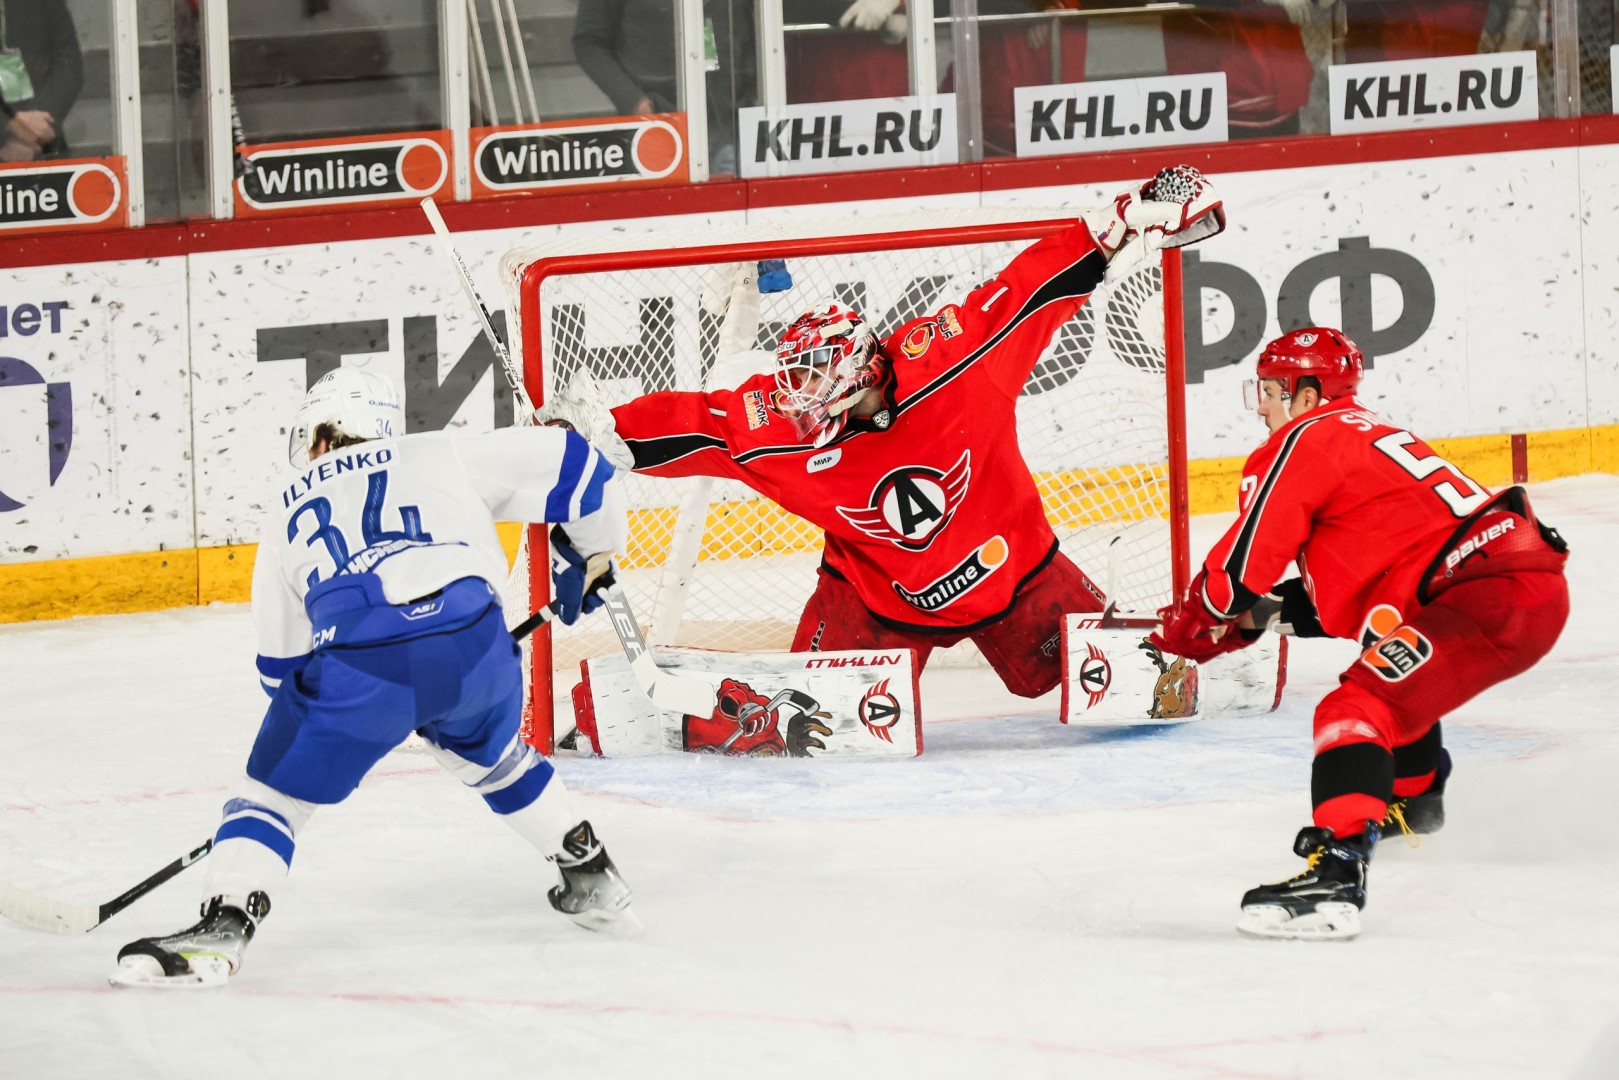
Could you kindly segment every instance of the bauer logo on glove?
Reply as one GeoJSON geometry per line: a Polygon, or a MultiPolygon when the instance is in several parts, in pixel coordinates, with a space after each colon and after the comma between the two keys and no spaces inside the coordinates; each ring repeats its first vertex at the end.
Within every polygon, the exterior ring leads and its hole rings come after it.
{"type": "Polygon", "coordinates": [[[562,527],[553,526],[550,535],[552,551],[553,606],[558,620],[564,625],[573,625],[581,614],[588,613],[602,606],[604,602],[601,592],[615,584],[611,554],[604,551],[586,556],[575,549],[562,527]]]}

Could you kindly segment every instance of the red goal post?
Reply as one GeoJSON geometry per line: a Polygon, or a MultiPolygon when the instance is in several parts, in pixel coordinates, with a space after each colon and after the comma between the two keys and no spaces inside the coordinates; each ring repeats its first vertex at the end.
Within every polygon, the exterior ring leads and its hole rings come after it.
{"type": "MultiPolygon", "coordinates": [[[[771,349],[790,318],[833,295],[863,311],[882,334],[955,300],[991,277],[1022,248],[1073,223],[1072,212],[1050,210],[954,211],[881,218],[560,239],[512,251],[501,261],[513,344],[529,395],[537,403],[582,364],[593,371],[610,405],[659,389],[705,389],[729,310],[724,285],[736,268],[785,259],[794,286],[764,298],[756,323],[743,328],[759,349],[771,349]]],[[[1113,286],[1104,287],[1057,333],[1042,355],[1019,403],[1019,439],[1065,551],[1100,584],[1112,577],[1123,609],[1152,610],[1180,592],[1188,579],[1183,310],[1179,252],[1171,250],[1113,286]]],[[[620,559],[620,579],[654,643],[754,650],[787,647],[799,607],[813,589],[820,531],[733,481],[665,480],[627,476],[631,539],[620,559]],[[678,537],[702,538],[685,553],[678,537]]],[[[544,706],[575,681],[579,660],[618,649],[612,630],[587,617],[574,627],[540,631],[529,647],[531,741],[549,753],[555,733],[572,725],[544,706]]],[[[529,528],[506,602],[533,611],[550,600],[544,530],[529,528]]]]}

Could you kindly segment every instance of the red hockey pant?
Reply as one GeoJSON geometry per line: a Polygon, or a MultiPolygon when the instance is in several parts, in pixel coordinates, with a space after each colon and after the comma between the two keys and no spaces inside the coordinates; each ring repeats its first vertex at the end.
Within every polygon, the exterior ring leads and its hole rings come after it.
{"type": "Polygon", "coordinates": [[[917,652],[919,666],[924,665],[933,649],[948,647],[970,637],[1011,692],[1026,697],[1038,697],[1055,688],[1061,680],[1061,627],[1063,614],[1102,611],[1099,589],[1060,551],[1051,562],[1024,585],[1007,614],[987,626],[972,632],[925,633],[895,628],[878,621],[863,604],[855,588],[846,581],[822,572],[816,589],[804,608],[792,646],[793,651],[911,648],[917,652]]]}
{"type": "Polygon", "coordinates": [[[1561,572],[1535,571],[1474,578],[1452,586],[1371,647],[1341,677],[1341,685],[1319,704],[1314,719],[1315,753],[1312,786],[1315,824],[1333,829],[1338,836],[1359,833],[1365,820],[1382,820],[1393,788],[1393,748],[1410,745],[1425,736],[1441,718],[1489,687],[1529,669],[1552,648],[1570,611],[1567,583],[1561,572]]]}

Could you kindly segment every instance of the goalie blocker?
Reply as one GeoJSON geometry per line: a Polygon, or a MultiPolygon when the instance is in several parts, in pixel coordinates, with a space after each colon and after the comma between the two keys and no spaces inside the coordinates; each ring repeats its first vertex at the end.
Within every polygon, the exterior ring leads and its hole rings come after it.
{"type": "Polygon", "coordinates": [[[709,684],[716,704],[705,716],[659,710],[644,694],[623,654],[594,658],[581,662],[582,681],[572,691],[576,725],[597,755],[616,757],[679,751],[744,756],[778,756],[861,759],[912,757],[923,751],[918,686],[919,666],[911,649],[755,654],[657,647],[658,668],[709,684]]]}
{"type": "Polygon", "coordinates": [[[1163,654],[1143,637],[1149,626],[1110,627],[1111,615],[1068,614],[1063,623],[1063,670],[1060,718],[1063,723],[1131,724],[1175,723],[1211,716],[1274,711],[1285,685],[1287,639],[1269,633],[1248,648],[1199,663],[1163,654]]]}

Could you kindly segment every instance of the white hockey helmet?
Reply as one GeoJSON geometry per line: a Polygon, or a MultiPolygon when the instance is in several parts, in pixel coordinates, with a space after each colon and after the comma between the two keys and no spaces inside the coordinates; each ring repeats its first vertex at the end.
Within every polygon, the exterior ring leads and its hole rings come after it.
{"type": "Polygon", "coordinates": [[[289,460],[296,468],[308,464],[320,425],[329,425],[339,434],[360,440],[392,437],[405,432],[400,394],[392,381],[378,374],[350,367],[341,367],[321,377],[308,391],[297,409],[289,433],[289,460]]]}

